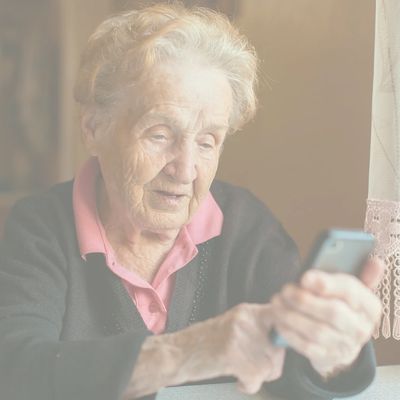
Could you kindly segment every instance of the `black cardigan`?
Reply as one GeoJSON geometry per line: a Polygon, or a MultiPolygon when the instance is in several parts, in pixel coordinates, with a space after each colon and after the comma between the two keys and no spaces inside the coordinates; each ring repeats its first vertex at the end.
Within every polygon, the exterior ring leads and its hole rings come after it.
{"type": "MultiPolygon", "coordinates": [[[[57,185],[44,194],[36,195],[19,201],[14,207],[6,223],[4,236],[0,249],[0,384],[1,398],[9,400],[114,400],[120,398],[128,382],[143,341],[149,332],[120,280],[106,265],[103,256],[99,254],[90,255],[85,263],[80,256],[75,229],[72,202],[72,181],[57,185]]],[[[212,192],[224,215],[222,234],[198,246],[200,252],[191,263],[177,272],[175,287],[168,316],[167,331],[171,332],[184,328],[193,322],[203,320],[219,314],[241,302],[266,302],[286,282],[294,279],[299,269],[298,257],[295,245],[266,207],[247,191],[219,182],[214,182],[212,192]]],[[[294,399],[323,399],[354,394],[365,388],[373,378],[375,369],[373,353],[369,344],[362,352],[357,365],[349,372],[326,385],[321,381],[304,358],[290,351],[286,358],[283,377],[275,383],[266,385],[273,391],[294,399]]]]}

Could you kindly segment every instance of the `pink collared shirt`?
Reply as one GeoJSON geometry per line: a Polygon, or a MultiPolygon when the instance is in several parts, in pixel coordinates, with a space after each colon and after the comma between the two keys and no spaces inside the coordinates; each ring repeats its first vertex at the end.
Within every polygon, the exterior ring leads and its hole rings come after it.
{"type": "Polygon", "coordinates": [[[148,329],[157,334],[162,333],[166,326],[168,309],[174,286],[174,273],[189,263],[198,254],[197,245],[221,234],[223,219],[223,214],[210,192],[207,195],[192,218],[189,224],[182,228],[172,248],[161,265],[153,281],[149,283],[132,271],[125,268],[118,263],[114,252],[106,236],[105,231],[98,214],[96,199],[96,182],[100,169],[96,157],[91,157],[83,166],[74,181],[73,194],[73,205],[77,237],[81,255],[85,260],[88,253],[100,253],[104,254],[107,266],[117,275],[121,278],[129,294],[136,306],[148,329]]]}

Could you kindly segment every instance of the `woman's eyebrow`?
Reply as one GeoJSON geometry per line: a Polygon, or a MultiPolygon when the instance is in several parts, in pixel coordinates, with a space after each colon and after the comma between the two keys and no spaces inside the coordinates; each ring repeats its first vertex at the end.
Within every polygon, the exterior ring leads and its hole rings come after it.
{"type": "Polygon", "coordinates": [[[166,114],[156,113],[151,113],[151,112],[144,115],[139,119],[139,123],[141,124],[150,123],[163,123],[172,126],[177,126],[177,128],[180,124],[177,118],[171,115],[170,113],[166,114]]]}
{"type": "MultiPolygon", "coordinates": [[[[164,124],[174,129],[185,130],[186,127],[182,120],[175,116],[173,112],[170,111],[166,112],[162,112],[151,110],[140,118],[138,122],[140,125],[144,125],[153,123],[158,124],[164,124]]],[[[198,130],[201,132],[212,131],[228,131],[230,128],[229,124],[225,121],[221,120],[221,122],[209,121],[210,122],[205,121],[204,125],[198,130]]]]}

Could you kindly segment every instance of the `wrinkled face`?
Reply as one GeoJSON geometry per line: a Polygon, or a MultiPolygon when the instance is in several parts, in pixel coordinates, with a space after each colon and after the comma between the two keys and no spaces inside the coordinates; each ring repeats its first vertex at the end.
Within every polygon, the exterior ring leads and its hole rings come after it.
{"type": "Polygon", "coordinates": [[[172,65],[158,69],[135,91],[140,94],[139,107],[135,98],[118,115],[110,132],[95,141],[94,148],[99,160],[109,204],[113,212],[126,218],[137,227],[156,231],[168,229],[178,229],[188,222],[206,195],[215,176],[223,143],[227,133],[232,106],[232,96],[230,86],[223,73],[215,69],[191,65],[172,65]]]}

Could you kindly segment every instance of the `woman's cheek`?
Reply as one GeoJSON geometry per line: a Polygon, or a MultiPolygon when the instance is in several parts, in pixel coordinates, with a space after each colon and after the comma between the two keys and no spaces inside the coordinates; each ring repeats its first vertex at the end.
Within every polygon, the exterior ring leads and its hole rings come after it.
{"type": "Polygon", "coordinates": [[[131,155],[130,160],[130,169],[132,174],[134,174],[134,180],[139,184],[145,184],[149,182],[155,178],[162,170],[166,164],[165,157],[161,156],[155,157],[152,155],[150,155],[146,152],[138,152],[131,155]]]}
{"type": "Polygon", "coordinates": [[[203,163],[198,169],[198,175],[195,184],[194,188],[195,196],[198,202],[202,200],[208,192],[212,182],[216,174],[217,169],[218,165],[218,158],[211,160],[207,163],[203,163]]]}
{"type": "Polygon", "coordinates": [[[214,178],[216,174],[219,162],[219,152],[218,154],[214,154],[216,155],[210,159],[208,163],[205,164],[204,171],[204,175],[206,176],[210,183],[208,184],[212,184],[211,183],[214,178]]]}

